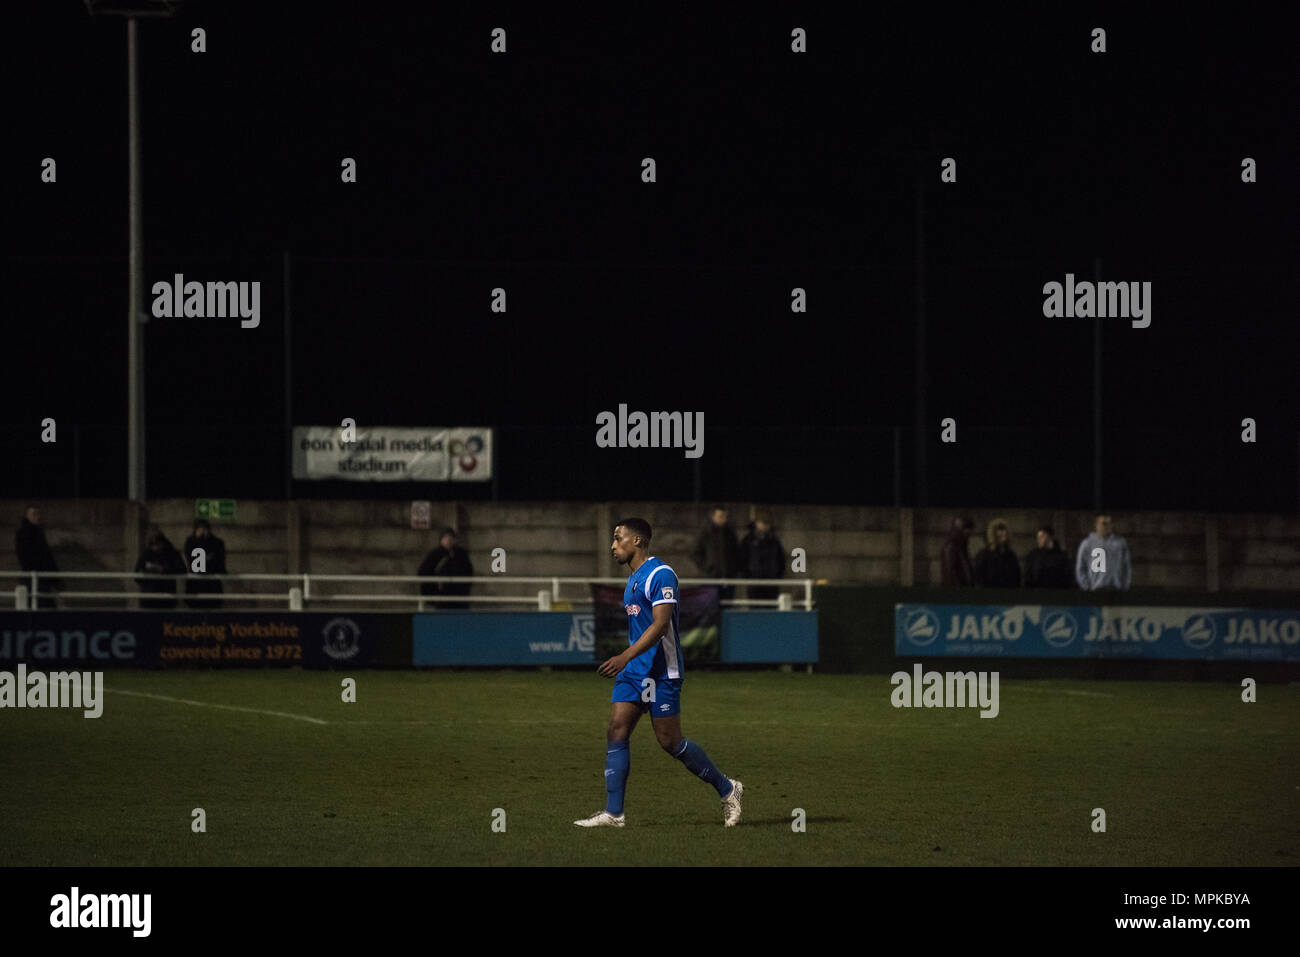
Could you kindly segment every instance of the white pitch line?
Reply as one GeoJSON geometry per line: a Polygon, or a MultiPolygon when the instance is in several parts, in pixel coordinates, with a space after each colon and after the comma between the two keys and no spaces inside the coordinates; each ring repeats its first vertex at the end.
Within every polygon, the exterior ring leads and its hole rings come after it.
{"type": "Polygon", "coordinates": [[[1012,690],[1020,690],[1029,691],[1034,693],[1059,694],[1094,697],[1103,697],[1110,698],[1115,696],[1110,693],[1072,690],[1066,689],[1053,689],[1043,688],[1021,687],[1012,690]]]}
{"type": "Polygon", "coordinates": [[[321,725],[329,724],[329,721],[308,716],[269,710],[204,702],[149,693],[105,688],[106,692],[154,699],[158,700],[204,707],[284,717],[321,725]]]}
{"type": "MultiPolygon", "coordinates": [[[[345,719],[334,722],[334,726],[373,725],[483,725],[496,726],[505,724],[584,726],[590,727],[593,723],[599,725],[606,719],[549,719],[515,718],[472,719],[454,718],[433,718],[435,719],[393,720],[345,719]]],[[[717,720],[709,723],[730,726],[788,726],[788,722],[771,720],[717,720]]],[[[862,722],[818,722],[817,727],[840,727],[861,728],[862,722]]]]}
{"type": "Polygon", "coordinates": [[[353,720],[349,719],[336,722],[337,725],[345,726],[360,725],[416,725],[453,724],[495,725],[508,724],[537,725],[585,725],[590,726],[593,722],[589,720],[565,719],[500,718],[496,719],[466,719],[449,717],[444,718],[397,720],[353,720]]]}

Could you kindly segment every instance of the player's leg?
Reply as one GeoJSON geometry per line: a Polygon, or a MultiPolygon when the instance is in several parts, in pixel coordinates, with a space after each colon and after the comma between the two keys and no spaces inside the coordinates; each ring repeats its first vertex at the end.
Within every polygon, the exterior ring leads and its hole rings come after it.
{"type": "Polygon", "coordinates": [[[737,802],[739,798],[739,786],[717,769],[702,748],[682,736],[680,720],[680,700],[682,680],[663,678],[656,684],[650,711],[656,738],[665,751],[682,762],[687,769],[714,787],[724,802],[735,790],[737,802]]]}
{"type": "Polygon", "coordinates": [[[652,715],[652,724],[659,744],[667,753],[680,761],[691,772],[713,786],[718,791],[719,797],[726,797],[732,789],[732,783],[724,774],[717,769],[704,751],[699,745],[684,738],[681,731],[680,714],[663,717],[652,715]]]}
{"type": "Polygon", "coordinates": [[[638,689],[631,681],[616,679],[607,732],[605,779],[607,798],[606,809],[590,818],[573,822],[579,826],[623,826],[623,807],[626,784],[630,769],[629,738],[637,723],[643,708],[638,689]]]}
{"type": "Polygon", "coordinates": [[[630,772],[630,736],[640,718],[641,710],[639,702],[616,701],[611,704],[610,720],[607,730],[607,744],[605,778],[607,794],[606,812],[618,816],[622,816],[627,779],[630,772]]]}

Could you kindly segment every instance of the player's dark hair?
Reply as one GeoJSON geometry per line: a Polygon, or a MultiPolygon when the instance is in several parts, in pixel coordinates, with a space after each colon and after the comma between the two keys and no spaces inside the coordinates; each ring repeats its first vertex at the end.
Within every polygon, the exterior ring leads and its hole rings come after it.
{"type": "Polygon", "coordinates": [[[621,520],[618,524],[641,537],[645,545],[648,546],[652,537],[651,525],[643,519],[634,517],[621,520]]]}

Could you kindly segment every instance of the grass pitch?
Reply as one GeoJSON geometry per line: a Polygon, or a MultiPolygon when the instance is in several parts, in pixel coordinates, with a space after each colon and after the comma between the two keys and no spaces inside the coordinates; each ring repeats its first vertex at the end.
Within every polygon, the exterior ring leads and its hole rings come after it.
{"type": "Polygon", "coordinates": [[[0,710],[0,865],[1252,865],[1293,866],[1300,862],[1300,687],[1263,685],[1256,704],[1242,704],[1236,685],[1126,682],[1004,681],[998,718],[981,720],[976,709],[893,709],[889,677],[693,671],[683,690],[683,730],[728,774],[746,783],[741,826],[724,830],[718,796],[659,748],[645,718],[632,737],[626,828],[584,830],[570,822],[604,808],[604,738],[610,681],[580,673],[360,671],[355,704],[341,702],[341,672],[261,671],[106,672],[104,714],[93,721],[72,710],[0,710]],[[190,828],[195,807],[206,812],[206,834],[190,828]],[[1093,808],[1105,810],[1106,833],[1092,831],[1093,808]],[[791,830],[796,807],[806,814],[806,833],[791,830]],[[491,829],[496,808],[505,810],[505,833],[491,829]]]}

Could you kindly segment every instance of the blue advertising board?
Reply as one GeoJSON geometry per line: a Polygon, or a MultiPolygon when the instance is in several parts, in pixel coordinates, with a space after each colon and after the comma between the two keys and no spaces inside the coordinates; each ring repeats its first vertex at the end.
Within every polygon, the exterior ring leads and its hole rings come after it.
{"type": "Polygon", "coordinates": [[[818,659],[818,619],[816,611],[777,611],[757,610],[735,611],[722,612],[722,661],[728,663],[816,663],[818,659]]]}
{"type": "Polygon", "coordinates": [[[525,665],[595,664],[595,623],[593,614],[553,612],[442,612],[413,615],[413,640],[412,663],[417,666],[475,665],[496,666],[525,665]]]}
{"type": "Polygon", "coordinates": [[[1300,609],[1138,606],[1108,605],[1102,606],[903,604],[894,605],[895,654],[915,656],[1207,660],[1300,661],[1300,609]]]}

